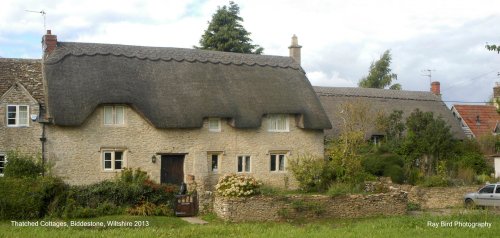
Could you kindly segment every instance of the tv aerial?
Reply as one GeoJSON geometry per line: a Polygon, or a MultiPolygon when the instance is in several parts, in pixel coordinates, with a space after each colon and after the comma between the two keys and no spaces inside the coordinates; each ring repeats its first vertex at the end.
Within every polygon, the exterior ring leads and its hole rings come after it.
{"type": "Polygon", "coordinates": [[[38,11],[29,10],[25,10],[26,12],[37,13],[42,15],[43,17],[44,31],[46,31],[46,12],[44,10],[38,11]]]}

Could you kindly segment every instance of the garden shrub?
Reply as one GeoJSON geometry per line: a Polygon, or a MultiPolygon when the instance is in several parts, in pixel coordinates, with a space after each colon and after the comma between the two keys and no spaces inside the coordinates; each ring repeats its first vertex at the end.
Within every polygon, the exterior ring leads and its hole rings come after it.
{"type": "Polygon", "coordinates": [[[259,189],[262,184],[254,178],[249,176],[240,175],[232,174],[226,174],[220,178],[216,186],[216,191],[221,195],[227,197],[241,197],[254,195],[259,193],[259,189]]]}
{"type": "Polygon", "coordinates": [[[375,154],[367,155],[362,162],[363,168],[369,173],[373,175],[378,176],[391,177],[391,180],[396,183],[402,183],[406,180],[403,168],[404,164],[404,160],[397,155],[393,154],[379,154],[375,154]]]}
{"type": "Polygon", "coordinates": [[[44,169],[41,163],[35,162],[38,160],[32,156],[24,155],[16,151],[12,151],[7,154],[8,161],[5,165],[4,172],[5,177],[15,178],[13,177],[20,178],[27,177],[34,178],[40,176],[44,169]]]}
{"type": "Polygon", "coordinates": [[[315,157],[310,155],[303,155],[296,157],[289,160],[287,167],[292,173],[299,184],[299,189],[303,191],[309,192],[316,191],[322,191],[326,190],[328,186],[334,178],[334,172],[329,165],[327,161],[322,158],[315,157]]]}
{"type": "Polygon", "coordinates": [[[364,193],[364,184],[362,183],[357,183],[355,184],[347,183],[336,182],[331,184],[327,192],[328,195],[333,197],[350,194],[357,194],[364,193]]]}
{"type": "Polygon", "coordinates": [[[489,174],[493,172],[493,170],[492,166],[488,165],[488,164],[481,153],[473,152],[467,152],[462,155],[459,158],[457,164],[458,162],[459,167],[466,168],[472,168],[476,174],[489,174]]]}
{"type": "Polygon", "coordinates": [[[438,175],[434,175],[434,176],[425,177],[421,182],[422,183],[418,184],[424,187],[446,187],[450,185],[451,184],[450,181],[446,178],[442,176],[438,175]]]}
{"type": "Polygon", "coordinates": [[[129,215],[146,216],[172,216],[173,214],[173,210],[165,204],[157,205],[153,203],[149,202],[145,202],[133,207],[131,207],[126,210],[129,215]]]}
{"type": "Polygon", "coordinates": [[[33,219],[40,218],[51,213],[53,201],[58,199],[60,196],[64,196],[64,192],[67,190],[67,186],[60,179],[52,177],[30,178],[22,178],[4,177],[0,179],[0,219],[33,219]]]}

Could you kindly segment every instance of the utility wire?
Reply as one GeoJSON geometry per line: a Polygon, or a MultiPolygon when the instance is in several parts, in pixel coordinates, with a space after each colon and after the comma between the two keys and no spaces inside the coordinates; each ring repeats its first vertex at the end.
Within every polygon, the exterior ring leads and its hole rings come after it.
{"type": "MultiPolygon", "coordinates": [[[[462,82],[470,82],[470,81],[478,79],[483,77],[494,72],[498,72],[498,70],[496,69],[488,72],[474,77],[466,80],[462,82]]],[[[457,84],[452,85],[440,91],[442,91],[442,92],[450,89],[454,87],[460,86],[461,83],[457,83],[457,84]]]]}

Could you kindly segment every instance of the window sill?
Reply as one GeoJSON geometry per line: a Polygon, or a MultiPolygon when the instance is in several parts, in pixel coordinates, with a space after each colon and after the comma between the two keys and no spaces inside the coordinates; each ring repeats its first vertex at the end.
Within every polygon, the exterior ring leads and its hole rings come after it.
{"type": "Polygon", "coordinates": [[[268,132],[275,133],[286,133],[291,131],[288,130],[282,130],[284,131],[280,130],[268,130],[268,132]]]}
{"type": "Polygon", "coordinates": [[[107,173],[115,173],[120,172],[123,170],[121,169],[118,170],[112,169],[108,170],[102,170],[102,172],[107,173]]]}

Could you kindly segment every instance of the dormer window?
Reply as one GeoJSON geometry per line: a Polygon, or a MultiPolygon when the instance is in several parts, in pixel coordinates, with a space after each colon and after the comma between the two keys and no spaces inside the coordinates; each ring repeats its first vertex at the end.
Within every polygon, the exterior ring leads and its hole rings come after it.
{"type": "Polygon", "coordinates": [[[288,115],[286,114],[270,114],[268,117],[268,131],[271,132],[288,132],[289,130],[289,122],[288,115]]]}
{"type": "Polygon", "coordinates": [[[476,121],[476,125],[480,125],[481,124],[480,120],[480,116],[478,115],[477,114],[476,121]]]}
{"type": "Polygon", "coordinates": [[[125,107],[123,106],[104,106],[104,125],[124,125],[125,123],[125,107]]]}
{"type": "Polygon", "coordinates": [[[29,126],[28,111],[29,113],[29,106],[25,105],[8,105],[7,108],[7,126],[12,127],[25,127],[29,126]]]}
{"type": "Polygon", "coordinates": [[[208,127],[210,132],[221,132],[221,119],[219,118],[209,118],[208,121],[208,127]]]}

